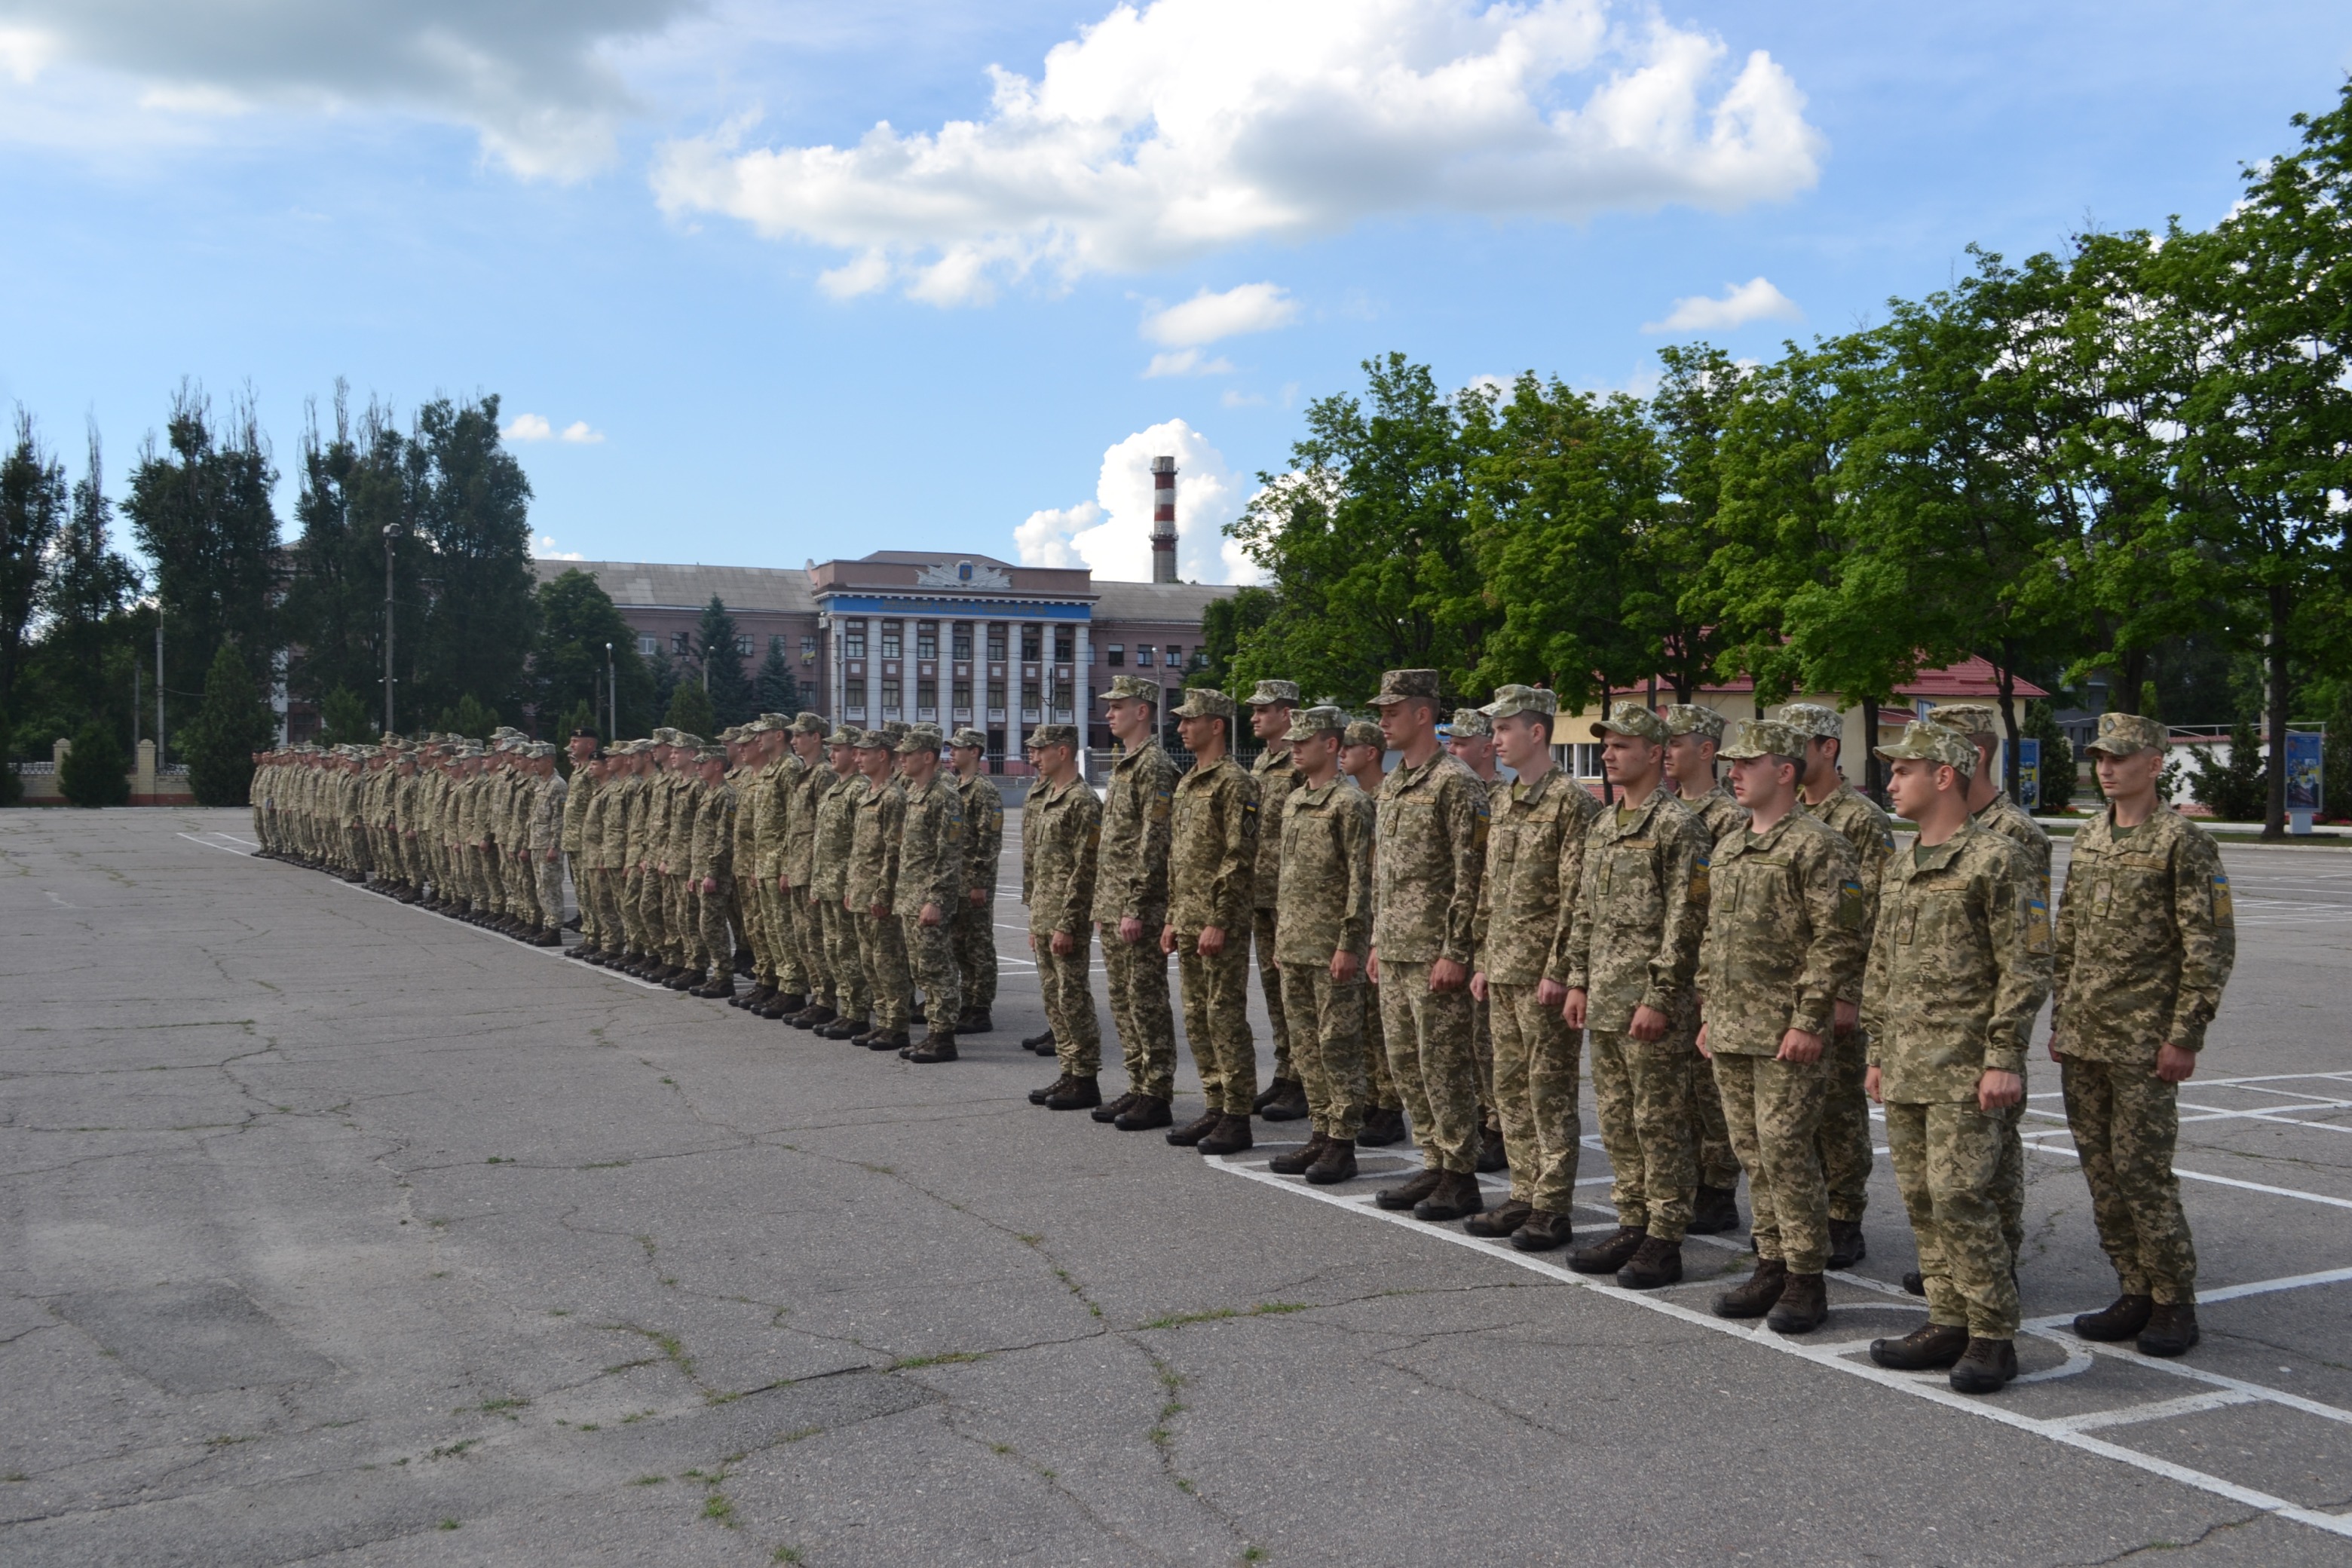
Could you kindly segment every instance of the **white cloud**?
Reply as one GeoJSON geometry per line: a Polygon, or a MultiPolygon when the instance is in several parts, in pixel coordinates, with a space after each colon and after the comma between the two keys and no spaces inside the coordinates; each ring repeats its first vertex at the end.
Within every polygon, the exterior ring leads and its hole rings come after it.
{"type": "Polygon", "coordinates": [[[566,443],[578,444],[601,444],[606,438],[603,433],[594,430],[584,421],[575,421],[562,431],[560,438],[566,443]]]}
{"type": "Polygon", "coordinates": [[[993,100],[983,117],[908,132],[882,121],[853,145],[744,147],[740,124],[664,145],[652,181],[665,211],[730,214],[763,234],[857,253],[824,282],[835,293],[870,290],[898,279],[909,296],[941,304],[982,302],[1002,284],[1041,271],[1055,279],[1165,266],[1233,245],[1334,234],[1375,215],[1433,211],[1577,221],[1599,213],[1682,204],[1726,211],[1811,185],[1822,143],[1790,77],[1761,50],[1731,68],[1722,40],[1643,12],[1612,23],[1611,0],[1156,0],[1120,6],[1049,51],[1037,80],[992,66],[993,100]]]}
{"type": "Polygon", "coordinates": [[[637,106],[609,58],[614,44],[651,37],[703,7],[698,0],[402,0],[398,3],[320,4],[316,0],[0,0],[0,71],[28,84],[49,68],[71,68],[75,80],[54,85],[53,97],[76,98],[93,119],[131,103],[153,115],[223,113],[271,106],[307,113],[384,109],[466,126],[477,132],[485,154],[521,176],[578,179],[612,161],[616,124],[637,106]]]}
{"type": "Polygon", "coordinates": [[[1231,336],[1272,330],[1290,324],[1297,316],[1298,305],[1276,284],[1265,282],[1246,284],[1215,294],[1203,289],[1191,300],[1148,315],[1140,327],[1143,337],[1170,347],[1199,346],[1231,336]]]}
{"type": "Polygon", "coordinates": [[[1174,456],[1178,468],[1178,572],[1186,581],[1255,582],[1260,574],[1221,530],[1239,514],[1246,496],[1244,479],[1228,467],[1219,451],[1182,419],[1172,419],[1135,433],[1105,450],[1094,500],[1034,512],[1013,531],[1019,557],[1023,564],[1090,568],[1098,578],[1149,582],[1151,574],[1150,531],[1153,505],[1152,457],[1174,456]]]}
{"type": "Polygon", "coordinates": [[[1641,330],[1645,332],[1683,332],[1729,330],[1759,320],[1801,321],[1802,310],[1760,274],[1745,284],[1727,284],[1721,298],[1700,296],[1677,299],[1664,321],[1645,323],[1641,330]]]}
{"type": "Polygon", "coordinates": [[[1228,388],[1223,394],[1221,399],[1222,405],[1230,408],[1265,405],[1269,400],[1263,395],[1255,393],[1245,393],[1234,388],[1228,388]]]}
{"type": "Polygon", "coordinates": [[[512,442],[534,442],[555,440],[572,444],[599,444],[605,440],[604,433],[594,430],[584,421],[575,421],[558,431],[547,417],[534,413],[521,412],[500,429],[504,438],[512,442]]]}
{"type": "Polygon", "coordinates": [[[1207,375],[1231,374],[1235,368],[1231,362],[1221,356],[1205,360],[1198,347],[1155,353],[1142,374],[1145,378],[1190,375],[1207,375]]]}
{"type": "Polygon", "coordinates": [[[563,552],[557,547],[557,541],[551,535],[541,534],[534,536],[531,546],[533,558],[567,561],[584,561],[584,553],[578,552],[563,552]]]}

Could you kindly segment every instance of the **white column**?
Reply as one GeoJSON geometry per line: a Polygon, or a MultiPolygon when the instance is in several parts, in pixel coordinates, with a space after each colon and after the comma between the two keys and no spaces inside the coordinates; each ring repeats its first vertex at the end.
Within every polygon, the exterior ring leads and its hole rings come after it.
{"type": "Polygon", "coordinates": [[[1082,775],[1091,779],[1089,747],[1090,690],[1090,621],[1082,619],[1076,625],[1073,674],[1073,715],[1079,736],[1078,752],[1082,775]]]}

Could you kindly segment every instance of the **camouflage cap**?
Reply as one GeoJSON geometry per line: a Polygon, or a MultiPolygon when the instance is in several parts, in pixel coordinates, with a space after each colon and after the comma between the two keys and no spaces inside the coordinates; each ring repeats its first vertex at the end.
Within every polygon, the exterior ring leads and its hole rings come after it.
{"type": "Polygon", "coordinates": [[[1929,710],[1927,720],[1964,736],[1996,736],[2000,731],[1997,710],[1991,704],[1967,702],[1937,704],[1929,710]]]}
{"type": "Polygon", "coordinates": [[[1336,706],[1309,706],[1293,712],[1286,740],[1294,743],[1328,733],[1344,733],[1349,724],[1344,711],[1336,706]]]}
{"type": "Polygon", "coordinates": [[[1486,737],[1492,735],[1494,730],[1489,717],[1482,708],[1466,707],[1454,710],[1448,723],[1449,731],[1454,737],[1475,736],[1486,737]]]}
{"type": "Polygon", "coordinates": [[[927,750],[936,752],[943,749],[944,738],[937,724],[918,723],[908,727],[904,735],[899,738],[896,749],[901,754],[927,750]]]}
{"type": "Polygon", "coordinates": [[[1434,669],[1391,669],[1383,672],[1379,693],[1370,700],[1372,706],[1381,706],[1410,700],[1425,700],[1434,703],[1441,701],[1439,672],[1434,669]]]}
{"type": "Polygon", "coordinates": [[[1843,733],[1843,718],[1837,710],[1821,704],[1793,703],[1783,706],[1779,717],[1784,721],[1792,724],[1810,738],[1840,739],[1843,733]]]}
{"type": "Polygon", "coordinates": [[[1376,723],[1363,719],[1349,721],[1343,732],[1343,744],[1347,746],[1370,745],[1385,749],[1385,739],[1376,723]]]}
{"type": "Polygon", "coordinates": [[[777,716],[779,728],[787,728],[794,734],[824,735],[828,726],[823,716],[810,710],[800,710],[793,715],[787,725],[782,720],[781,715],[777,716]]]}
{"type": "Polygon", "coordinates": [[[894,743],[908,732],[909,726],[905,721],[884,721],[880,727],[881,732],[889,737],[890,741],[894,743]]]}
{"type": "Polygon", "coordinates": [[[1737,720],[1728,725],[1717,754],[1728,762],[1770,755],[1782,757],[1803,763],[1807,738],[1801,731],[1783,720],[1737,720]]]}
{"type": "Polygon", "coordinates": [[[1699,704],[1674,703],[1662,710],[1660,715],[1668,736],[1696,735],[1720,742],[1724,737],[1727,726],[1726,717],[1713,709],[1699,704]]]}
{"type": "Polygon", "coordinates": [[[848,731],[856,738],[849,743],[860,749],[892,749],[895,744],[894,739],[880,728],[859,728],[848,731]]]}
{"type": "Polygon", "coordinates": [[[856,746],[860,744],[860,731],[843,725],[835,727],[824,738],[824,743],[828,746],[856,746]]]}
{"type": "Polygon", "coordinates": [[[730,760],[728,753],[721,746],[706,744],[696,751],[696,760],[698,763],[724,763],[730,760]]]}
{"type": "Polygon", "coordinates": [[[671,743],[674,747],[688,750],[698,750],[706,743],[702,737],[686,731],[673,731],[671,743]]]}
{"type": "Polygon", "coordinates": [[[658,726],[654,729],[650,737],[651,742],[656,745],[674,745],[678,743],[680,738],[679,731],[668,726],[658,726]]]}
{"type": "Polygon", "coordinates": [[[1076,724],[1047,722],[1033,727],[1028,738],[1028,746],[1033,749],[1056,745],[1076,746],[1079,742],[1076,724]]]}
{"type": "Polygon", "coordinates": [[[1300,699],[1299,688],[1294,681],[1276,679],[1265,679],[1258,681],[1254,690],[1245,700],[1247,706],[1257,707],[1279,703],[1297,705],[1300,699]]]}
{"type": "Polygon", "coordinates": [[[987,744],[987,738],[983,731],[966,726],[958,729],[948,737],[950,745],[960,748],[977,748],[984,750],[987,744]]]}
{"type": "Polygon", "coordinates": [[[1655,743],[1664,743],[1668,732],[1658,715],[1638,701],[1627,700],[1617,703],[1611,715],[1591,724],[1591,733],[1596,739],[1611,733],[1635,737],[1655,743]]]}
{"type": "Polygon", "coordinates": [[[1478,710],[1490,721],[1524,714],[1535,714],[1549,718],[1557,716],[1557,694],[1550,689],[1515,683],[1496,687],[1494,700],[1478,710]]]}
{"type": "Polygon", "coordinates": [[[1139,676],[1123,674],[1113,678],[1108,688],[1097,695],[1102,700],[1134,699],[1157,705],[1160,698],[1160,689],[1155,682],[1139,676]]]}
{"type": "Polygon", "coordinates": [[[723,744],[739,744],[751,726],[748,725],[731,725],[724,728],[719,731],[717,740],[723,744]]]}
{"type": "Polygon", "coordinates": [[[1979,756],[1973,745],[1954,731],[1933,722],[1916,721],[1906,722],[1901,738],[1895,743],[1875,748],[1876,755],[1888,761],[1922,760],[1953,767],[1965,776],[1973,773],[1979,756]]]}
{"type": "Polygon", "coordinates": [[[2109,711],[2099,716],[2095,736],[2087,744],[2087,749],[2118,756],[2167,747],[2169,738],[2167,727],[2158,721],[2146,716],[2109,711]]]}
{"type": "Polygon", "coordinates": [[[1213,688],[1202,687],[1186,689],[1181,703],[1172,710],[1173,715],[1180,718],[1210,717],[1231,720],[1234,713],[1234,703],[1230,696],[1213,688]]]}

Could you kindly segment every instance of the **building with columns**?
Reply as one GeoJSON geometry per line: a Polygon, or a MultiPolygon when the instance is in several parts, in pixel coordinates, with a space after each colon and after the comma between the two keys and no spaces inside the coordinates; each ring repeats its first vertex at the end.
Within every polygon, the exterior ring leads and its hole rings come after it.
{"type": "Polygon", "coordinates": [[[1115,674],[1137,674],[1172,689],[1205,658],[1202,622],[1208,605],[1236,591],[1228,585],[1096,581],[1088,570],[1020,566],[985,556],[879,550],[855,559],[810,562],[803,570],[549,560],[534,563],[542,582],[576,569],[594,577],[635,631],[640,655],[652,659],[686,654],[700,612],[716,595],[734,617],[748,673],[779,647],[801,688],[804,705],[839,722],[875,726],[893,720],[983,730],[992,756],[1019,758],[1022,736],[1039,721],[1084,722],[1092,747],[1111,744],[1095,698],[1115,674]]]}

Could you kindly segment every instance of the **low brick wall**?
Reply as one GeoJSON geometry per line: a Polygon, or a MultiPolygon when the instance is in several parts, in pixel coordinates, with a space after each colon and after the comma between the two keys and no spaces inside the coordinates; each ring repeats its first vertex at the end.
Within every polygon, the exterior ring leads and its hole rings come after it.
{"type": "MultiPolygon", "coordinates": [[[[159,772],[155,765],[155,746],[152,741],[141,741],[136,763],[128,779],[131,787],[130,805],[136,806],[189,806],[195,803],[184,767],[167,766],[159,772]]],[[[70,750],[70,741],[56,741],[52,762],[27,763],[16,769],[22,790],[20,805],[59,806],[69,805],[59,787],[59,771],[70,750]]]]}

